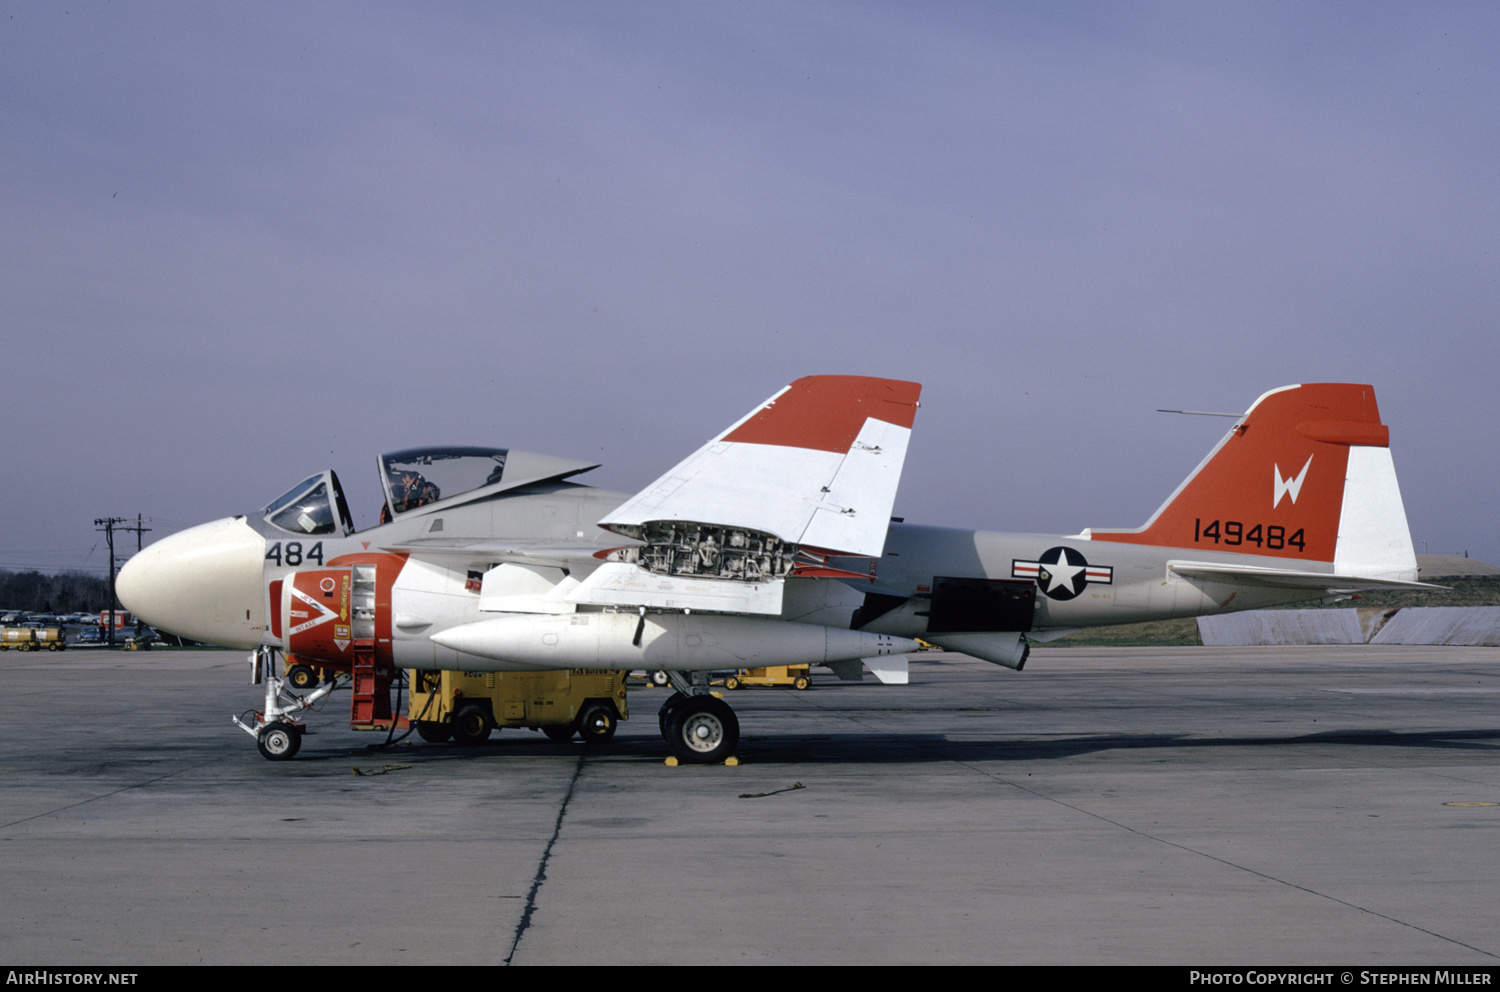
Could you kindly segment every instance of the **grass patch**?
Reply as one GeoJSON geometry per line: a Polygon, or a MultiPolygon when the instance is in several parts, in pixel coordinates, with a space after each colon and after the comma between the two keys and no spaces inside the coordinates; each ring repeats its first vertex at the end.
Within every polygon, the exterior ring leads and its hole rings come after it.
{"type": "Polygon", "coordinates": [[[1500,606],[1500,579],[1487,576],[1462,576],[1443,579],[1433,579],[1433,583],[1451,587],[1451,591],[1392,591],[1360,593],[1354,600],[1324,605],[1313,603],[1285,606],[1278,609],[1336,608],[1375,608],[1384,609],[1414,607],[1455,607],[1500,606]]]}
{"type": "Polygon", "coordinates": [[[1180,618],[1083,629],[1066,637],[1037,646],[1048,647],[1097,646],[1197,646],[1201,644],[1196,621],[1192,618],[1180,618]]]}

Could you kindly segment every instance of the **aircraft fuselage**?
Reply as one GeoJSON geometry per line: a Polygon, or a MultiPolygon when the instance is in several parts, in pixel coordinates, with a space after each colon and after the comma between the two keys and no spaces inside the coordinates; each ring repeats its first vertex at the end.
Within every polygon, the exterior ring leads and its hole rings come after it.
{"type": "MultiPolygon", "coordinates": [[[[629,542],[596,526],[625,495],[564,482],[504,493],[492,499],[402,519],[348,535],[295,536],[253,516],[214,521],[164,539],[136,556],[126,600],[134,602],[133,588],[183,578],[183,561],[195,558],[214,574],[194,573],[168,596],[151,596],[152,603],[171,602],[170,616],[144,614],[152,623],[196,640],[243,648],[283,644],[271,597],[300,571],[372,565],[376,573],[376,638],[378,655],[396,667],[493,669],[494,661],[467,657],[432,643],[431,634],[481,619],[480,594],[483,575],[521,552],[537,568],[576,573],[578,557],[546,554],[548,543],[592,544],[600,553],[629,542]],[[420,558],[383,548],[422,546],[420,558]],[[527,535],[507,543],[504,534],[527,535]],[[460,550],[481,543],[487,550],[460,550]]],[[[1246,556],[1198,549],[1174,549],[1093,541],[1073,536],[1015,534],[892,523],[881,559],[834,558],[830,564],[866,578],[789,578],[780,619],[915,638],[933,635],[933,599],[942,578],[995,580],[1031,589],[1024,613],[990,620],[987,629],[1018,630],[1044,640],[1050,632],[1268,606],[1310,598],[1302,592],[1182,578],[1166,567],[1172,559],[1244,561],[1246,556]],[[870,602],[880,606],[861,617],[855,615],[870,602]]],[[[285,618],[287,629],[297,624],[295,603],[285,618]]]]}

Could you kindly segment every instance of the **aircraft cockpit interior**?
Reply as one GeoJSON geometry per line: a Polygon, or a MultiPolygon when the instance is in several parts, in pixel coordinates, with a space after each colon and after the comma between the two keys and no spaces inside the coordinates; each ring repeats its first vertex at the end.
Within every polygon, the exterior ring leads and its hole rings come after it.
{"type": "Polygon", "coordinates": [[[342,489],[335,473],[329,470],[303,480],[265,507],[262,513],[266,522],[283,531],[300,535],[334,535],[342,526],[342,535],[348,535],[355,530],[342,489]]]}
{"type": "MultiPolygon", "coordinates": [[[[504,470],[509,449],[447,446],[408,449],[382,455],[379,460],[389,511],[398,515],[428,504],[462,495],[500,482],[504,470]]],[[[382,520],[388,519],[383,510],[382,520]]]]}
{"type": "MultiPolygon", "coordinates": [[[[441,503],[442,507],[490,498],[501,492],[549,481],[559,481],[598,466],[594,464],[502,448],[463,446],[435,446],[400,450],[378,456],[377,461],[383,492],[378,523],[387,524],[400,515],[441,503]]],[[[347,536],[357,531],[336,474],[331,470],[307,477],[261,510],[261,525],[298,536],[347,536]]]]}

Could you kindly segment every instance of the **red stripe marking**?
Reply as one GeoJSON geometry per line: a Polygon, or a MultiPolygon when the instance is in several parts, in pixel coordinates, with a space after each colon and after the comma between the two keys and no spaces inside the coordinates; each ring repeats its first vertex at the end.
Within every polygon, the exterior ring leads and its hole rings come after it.
{"type": "Polygon", "coordinates": [[[269,597],[271,628],[272,635],[279,639],[282,635],[281,594],[284,580],[278,579],[269,583],[269,597]]]}
{"type": "Polygon", "coordinates": [[[723,439],[729,441],[796,447],[842,453],[848,451],[868,417],[910,429],[913,423],[921,386],[914,382],[854,376],[812,376],[796,380],[785,393],[761,409],[723,439]]]}

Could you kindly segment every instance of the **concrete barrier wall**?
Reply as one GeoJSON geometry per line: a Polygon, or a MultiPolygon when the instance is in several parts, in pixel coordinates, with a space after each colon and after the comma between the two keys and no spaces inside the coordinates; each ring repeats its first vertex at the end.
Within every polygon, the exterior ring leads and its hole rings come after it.
{"type": "Polygon", "coordinates": [[[1377,644],[1500,646],[1500,607],[1415,607],[1389,610],[1368,609],[1265,610],[1196,618],[1202,644],[1212,646],[1256,645],[1377,644]]]}
{"type": "Polygon", "coordinates": [[[1369,643],[1378,644],[1500,646],[1500,607],[1434,607],[1401,609],[1379,630],[1369,643]]]}

